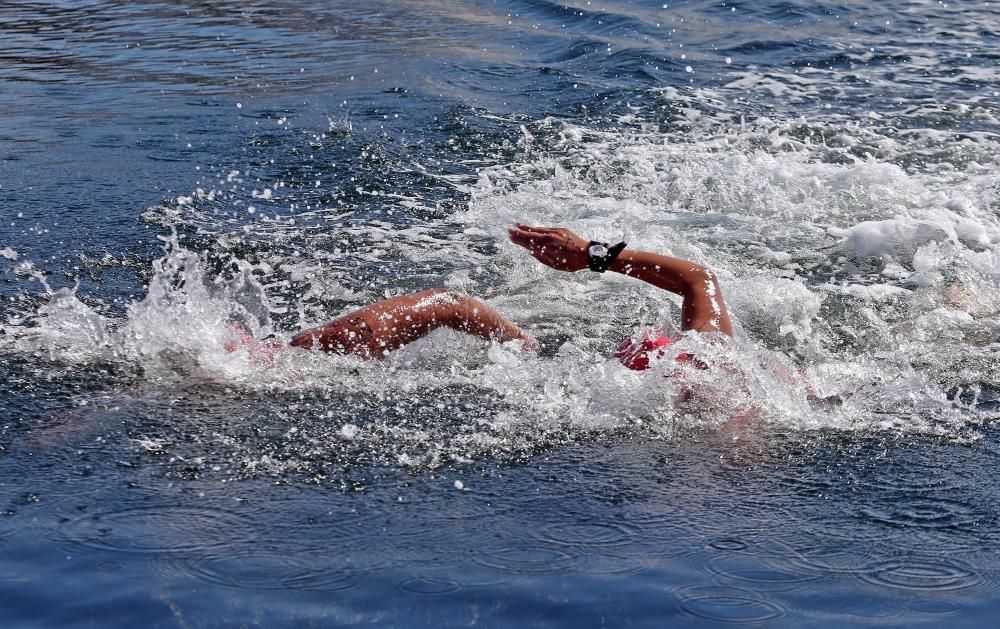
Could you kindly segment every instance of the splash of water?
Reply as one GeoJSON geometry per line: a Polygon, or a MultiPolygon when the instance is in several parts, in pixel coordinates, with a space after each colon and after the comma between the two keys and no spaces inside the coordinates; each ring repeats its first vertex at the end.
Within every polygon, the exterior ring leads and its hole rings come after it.
{"type": "MultiPolygon", "coordinates": [[[[974,409],[983,390],[995,381],[995,316],[1000,306],[997,271],[1000,228],[995,212],[996,179],[978,168],[946,173],[902,165],[924,144],[872,139],[878,132],[813,124],[815,137],[852,133],[858,142],[803,141],[802,125],[763,120],[734,127],[714,122],[693,137],[688,128],[671,135],[643,125],[600,131],[561,121],[542,120],[533,128],[533,151],[512,164],[482,169],[466,210],[441,223],[333,223],[325,233],[299,232],[312,247],[266,249],[254,265],[232,252],[222,271],[173,235],[165,238],[164,256],[154,262],[147,293],[116,320],[83,303],[74,290],[59,289],[28,319],[6,324],[3,350],[87,368],[103,361],[125,366],[144,383],[129,394],[158,413],[171,414],[153,401],[162,386],[186,388],[199,397],[207,385],[220,409],[232,396],[261,399],[267,421],[283,428],[280,438],[242,442],[225,429],[184,426],[229,452],[223,458],[253,472],[307,468],[320,460],[374,459],[409,465],[527,452],[550,443],[631,435],[664,439],[689,430],[885,430],[897,433],[927,432],[967,440],[986,416],[974,409]],[[234,323],[258,340],[275,332],[279,342],[294,330],[276,328],[272,318],[296,311],[301,322],[313,325],[340,312],[380,296],[343,274],[345,259],[373,266],[400,261],[442,269],[444,284],[484,296],[547,343],[541,357],[440,331],[377,362],[306,351],[279,351],[263,359],[240,341],[234,323]],[[645,322],[670,330],[678,318],[670,296],[621,276],[559,273],[541,267],[502,238],[503,227],[515,221],[570,226],[584,234],[695,260],[716,270],[737,326],[737,338],[724,344],[700,335],[686,335],[645,373],[628,372],[609,356],[615,344],[645,322]],[[673,360],[679,353],[694,354],[713,368],[688,369],[673,360]],[[880,145],[884,157],[853,153],[861,142],[880,145]],[[340,254],[339,242],[361,244],[340,254]]],[[[277,242],[288,243],[288,221],[255,225],[261,237],[273,226],[277,242]]],[[[180,447],[169,438],[139,436],[136,443],[156,443],[158,452],[180,447]]]]}

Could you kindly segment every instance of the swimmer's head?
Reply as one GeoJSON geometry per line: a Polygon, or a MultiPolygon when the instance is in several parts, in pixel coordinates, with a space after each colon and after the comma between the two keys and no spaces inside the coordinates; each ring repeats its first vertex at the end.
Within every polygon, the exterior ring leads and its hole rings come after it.
{"type": "MultiPolygon", "coordinates": [[[[666,353],[666,348],[678,340],[678,336],[667,336],[657,329],[653,328],[645,331],[637,340],[630,338],[625,339],[618,347],[614,355],[627,368],[639,371],[649,369],[651,357],[662,359],[666,353]]],[[[692,354],[681,352],[674,358],[675,362],[693,365],[695,368],[704,370],[709,368],[708,364],[698,359],[692,354]]]]}
{"type": "Polygon", "coordinates": [[[633,370],[647,370],[650,366],[650,355],[654,354],[656,358],[662,358],[665,353],[665,348],[674,341],[657,330],[648,330],[637,340],[630,338],[625,339],[618,347],[614,355],[626,367],[633,370]]]}

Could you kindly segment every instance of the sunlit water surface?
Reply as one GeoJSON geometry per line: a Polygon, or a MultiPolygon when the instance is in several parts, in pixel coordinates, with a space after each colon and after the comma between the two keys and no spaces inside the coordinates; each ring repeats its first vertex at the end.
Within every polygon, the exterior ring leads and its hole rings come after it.
{"type": "Polygon", "coordinates": [[[997,489],[1000,299],[1000,7],[996,3],[490,2],[35,2],[20,0],[0,5],[0,91],[7,106],[0,130],[0,606],[5,626],[446,626],[983,625],[1000,610],[1000,531],[997,489]],[[559,273],[540,266],[504,238],[504,226],[516,221],[569,226],[588,236],[689,258],[716,269],[738,330],[732,343],[686,336],[670,350],[696,353],[714,366],[708,371],[679,367],[670,354],[645,373],[626,371],[608,354],[641,324],[677,326],[677,300],[622,277],[559,273]],[[309,352],[226,352],[233,320],[278,339],[387,295],[445,285],[480,296],[531,330],[544,343],[539,356],[441,331],[376,363],[309,352]]]}

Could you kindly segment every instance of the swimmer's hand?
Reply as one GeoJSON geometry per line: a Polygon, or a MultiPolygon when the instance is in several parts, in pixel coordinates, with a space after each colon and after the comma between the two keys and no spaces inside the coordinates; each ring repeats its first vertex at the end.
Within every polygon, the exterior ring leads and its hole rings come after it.
{"type": "Polygon", "coordinates": [[[571,272],[588,268],[588,248],[589,242],[567,228],[536,227],[518,223],[508,229],[510,239],[515,243],[527,249],[537,260],[554,269],[571,272]]]}

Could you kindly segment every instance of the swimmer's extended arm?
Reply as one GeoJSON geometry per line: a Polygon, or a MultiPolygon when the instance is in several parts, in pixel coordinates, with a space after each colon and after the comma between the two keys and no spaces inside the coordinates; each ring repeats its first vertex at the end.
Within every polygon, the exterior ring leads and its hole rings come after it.
{"type": "MultiPolygon", "coordinates": [[[[703,332],[720,332],[732,336],[732,326],[716,275],[707,268],[689,261],[634,249],[624,249],[609,269],[636,278],[682,296],[682,328],[703,332]]],[[[587,257],[588,241],[566,228],[533,227],[519,223],[508,230],[512,241],[528,250],[539,261],[555,269],[571,272],[588,268],[587,257]]]]}
{"type": "Polygon", "coordinates": [[[381,358],[386,353],[421,338],[439,327],[447,327],[491,341],[502,342],[521,339],[528,350],[538,346],[530,335],[495,310],[479,300],[460,292],[446,289],[433,289],[412,294],[399,296],[375,303],[350,313],[320,327],[304,330],[295,335],[290,344],[294,346],[319,349],[342,354],[353,354],[368,358],[381,358]]]}

